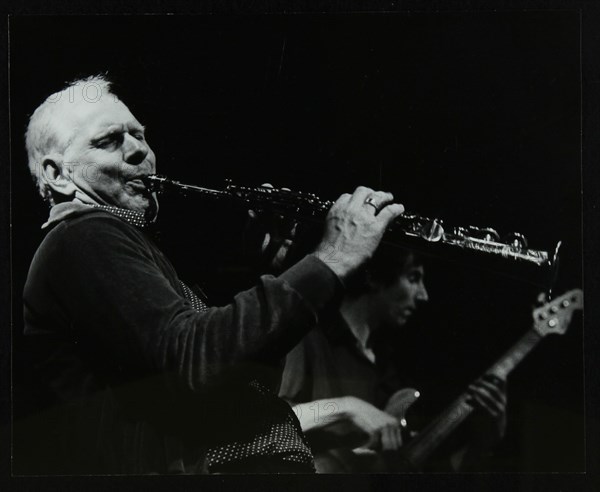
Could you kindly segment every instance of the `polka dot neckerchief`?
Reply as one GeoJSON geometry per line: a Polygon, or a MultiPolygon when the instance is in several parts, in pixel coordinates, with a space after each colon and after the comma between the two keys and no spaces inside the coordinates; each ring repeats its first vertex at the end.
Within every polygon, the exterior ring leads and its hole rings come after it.
{"type": "Polygon", "coordinates": [[[120,218],[131,225],[141,229],[145,229],[151,225],[151,222],[147,221],[145,217],[144,213],[127,209],[112,206],[100,205],[93,205],[94,208],[106,211],[120,218]]]}
{"type": "MultiPolygon", "coordinates": [[[[283,422],[274,421],[265,426],[264,431],[256,435],[249,441],[232,442],[211,448],[207,452],[207,462],[209,470],[215,466],[242,461],[248,458],[262,456],[272,458],[280,455],[280,460],[306,464],[314,468],[313,457],[297,419],[290,408],[283,422]]],[[[141,229],[145,229],[151,225],[146,219],[142,212],[109,206],[95,205],[94,207],[108,212],[120,218],[129,224],[141,229]]],[[[281,405],[281,401],[274,392],[256,380],[252,380],[248,385],[256,391],[266,412],[275,405],[281,405]]],[[[184,296],[196,311],[203,312],[210,308],[185,283],[180,280],[180,284],[184,292],[184,296]]]]}

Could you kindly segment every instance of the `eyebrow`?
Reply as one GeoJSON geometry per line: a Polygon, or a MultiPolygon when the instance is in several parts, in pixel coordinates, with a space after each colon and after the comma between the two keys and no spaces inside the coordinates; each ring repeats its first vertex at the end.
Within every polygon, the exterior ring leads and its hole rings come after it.
{"type": "Polygon", "coordinates": [[[139,123],[135,123],[131,125],[133,126],[128,126],[127,129],[128,131],[132,131],[132,130],[136,131],[140,131],[143,133],[145,133],[146,129],[145,125],[143,125],[139,123]]]}
{"type": "Polygon", "coordinates": [[[407,272],[408,275],[417,273],[420,277],[424,277],[425,273],[423,267],[419,266],[415,266],[408,269],[407,272]]]}
{"type": "Polygon", "coordinates": [[[124,125],[118,125],[114,124],[109,126],[101,131],[100,133],[91,138],[97,140],[105,137],[106,136],[116,133],[122,132],[124,129],[124,125]]]}
{"type": "Polygon", "coordinates": [[[98,135],[92,137],[91,140],[92,143],[96,143],[101,140],[112,135],[132,131],[140,131],[145,134],[146,128],[144,125],[139,124],[135,124],[131,127],[124,124],[117,124],[110,126],[98,135]]]}

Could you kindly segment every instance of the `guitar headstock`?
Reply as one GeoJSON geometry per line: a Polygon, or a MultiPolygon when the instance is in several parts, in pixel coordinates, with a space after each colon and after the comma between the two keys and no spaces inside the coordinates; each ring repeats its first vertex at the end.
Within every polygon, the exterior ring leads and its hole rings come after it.
{"type": "Polygon", "coordinates": [[[574,311],[583,308],[583,293],[581,289],[573,289],[541,307],[534,309],[533,314],[534,324],[533,329],[542,336],[554,333],[563,335],[566,332],[572,317],[574,311]]]}

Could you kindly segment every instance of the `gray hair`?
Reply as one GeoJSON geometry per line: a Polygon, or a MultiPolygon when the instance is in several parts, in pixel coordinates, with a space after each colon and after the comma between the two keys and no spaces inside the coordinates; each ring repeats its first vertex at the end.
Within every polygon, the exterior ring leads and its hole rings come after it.
{"type": "Polygon", "coordinates": [[[42,160],[44,156],[52,152],[64,153],[73,136],[67,136],[57,131],[59,127],[58,122],[60,111],[67,104],[74,104],[82,101],[93,103],[110,94],[116,97],[111,90],[111,81],[104,75],[93,75],[83,78],[77,79],[67,84],[65,88],[48,96],[42,104],[38,106],[30,118],[25,135],[25,142],[28,159],[29,170],[41,196],[52,205],[54,202],[49,185],[42,171],[42,160]]]}

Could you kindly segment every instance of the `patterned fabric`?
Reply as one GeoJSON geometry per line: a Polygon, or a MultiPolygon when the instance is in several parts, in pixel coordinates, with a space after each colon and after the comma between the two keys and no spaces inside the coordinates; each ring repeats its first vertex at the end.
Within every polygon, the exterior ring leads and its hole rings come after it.
{"type": "MultiPolygon", "coordinates": [[[[309,470],[314,471],[314,465],[312,453],[302,431],[299,422],[290,408],[283,422],[272,421],[267,424],[263,433],[256,434],[250,441],[236,441],[208,449],[207,462],[209,471],[214,471],[220,465],[242,463],[247,459],[254,459],[258,457],[271,458],[277,458],[283,461],[303,464],[307,466],[309,470]]],[[[273,392],[254,379],[248,384],[262,396],[259,402],[266,412],[274,405],[273,401],[277,399],[277,404],[283,403],[273,392]]]]}
{"type": "MultiPolygon", "coordinates": [[[[249,441],[243,441],[233,442],[209,449],[207,453],[207,462],[209,470],[220,465],[242,462],[246,459],[260,457],[273,458],[277,457],[283,461],[304,464],[314,471],[313,455],[301,429],[300,425],[292,410],[288,406],[284,422],[279,422],[274,419],[265,425],[264,432],[256,435],[249,441]]],[[[257,380],[252,380],[248,385],[259,395],[257,400],[264,409],[264,415],[270,415],[273,408],[282,404],[287,405],[278,398],[276,394],[257,380]]],[[[143,229],[151,225],[145,218],[144,214],[140,212],[109,206],[94,205],[94,207],[108,212],[120,218],[131,225],[143,229]]],[[[196,311],[202,312],[210,309],[203,300],[188,286],[180,280],[180,284],[184,292],[185,297],[196,311]]]]}
{"type": "Polygon", "coordinates": [[[192,305],[192,306],[196,311],[201,312],[208,310],[209,308],[195,293],[193,290],[180,280],[180,284],[184,291],[185,297],[192,305]]]}
{"type": "Polygon", "coordinates": [[[94,208],[100,209],[108,212],[122,219],[129,224],[141,229],[148,228],[151,224],[151,222],[147,221],[145,217],[144,213],[112,206],[100,205],[93,205],[94,208]]]}

